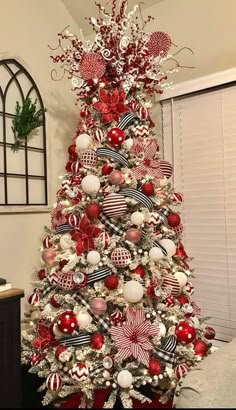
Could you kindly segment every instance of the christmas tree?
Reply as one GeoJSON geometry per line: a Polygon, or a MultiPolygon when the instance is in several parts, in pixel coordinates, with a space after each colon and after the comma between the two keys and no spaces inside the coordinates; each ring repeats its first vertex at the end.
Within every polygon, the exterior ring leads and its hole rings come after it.
{"type": "Polygon", "coordinates": [[[180,216],[174,207],[182,202],[182,195],[174,190],[170,181],[173,166],[161,158],[149,111],[152,106],[151,99],[167,87],[167,75],[175,69],[166,67],[171,63],[178,64],[169,51],[173,44],[168,34],[158,31],[146,34],[145,27],[153,18],[134,18],[139,6],[127,12],[127,0],[121,1],[119,5],[113,0],[110,12],[98,3],[99,17],[87,19],[95,34],[95,41],[85,41],[65,29],[59,36],[59,45],[52,57],[53,61],[62,65],[64,72],[71,81],[81,108],[77,129],[68,148],[69,158],[57,197],[56,203],[51,212],[51,229],[47,228],[41,251],[42,266],[37,270],[33,292],[27,297],[31,308],[24,319],[29,325],[22,333],[22,363],[31,366],[29,371],[44,379],[39,391],[44,392],[43,405],[65,402],[71,397],[75,407],[97,407],[112,408],[119,397],[124,408],[138,407],[145,403],[152,407],[158,398],[160,406],[172,399],[177,385],[183,376],[210,352],[214,330],[203,325],[200,309],[191,298],[195,288],[191,282],[192,271],[182,241],[183,228],[180,216]]]}

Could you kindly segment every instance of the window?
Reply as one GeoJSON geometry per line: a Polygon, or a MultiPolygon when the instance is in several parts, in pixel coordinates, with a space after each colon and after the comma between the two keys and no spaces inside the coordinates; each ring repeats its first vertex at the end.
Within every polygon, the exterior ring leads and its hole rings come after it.
{"type": "Polygon", "coordinates": [[[219,74],[217,87],[212,87],[216,81],[209,76],[204,86],[205,78],[199,80],[199,91],[197,91],[196,80],[177,86],[172,95],[162,102],[164,155],[174,166],[174,183],[176,190],[182,192],[184,197],[181,213],[185,231],[183,240],[188,254],[194,258],[190,265],[194,270],[195,300],[202,309],[202,314],[212,316],[208,323],[216,329],[216,341],[229,341],[236,336],[236,82],[232,82],[232,74],[236,80],[236,70],[229,70],[229,72],[219,74]]]}
{"type": "Polygon", "coordinates": [[[14,153],[11,149],[14,140],[14,136],[11,127],[15,112],[16,100],[21,105],[28,96],[33,100],[37,99],[37,108],[43,108],[43,104],[41,96],[35,83],[31,76],[21,64],[15,60],[8,59],[0,61],[0,206],[21,205],[47,205],[47,175],[45,115],[43,126],[37,129],[33,136],[22,146],[18,152],[14,153]]]}

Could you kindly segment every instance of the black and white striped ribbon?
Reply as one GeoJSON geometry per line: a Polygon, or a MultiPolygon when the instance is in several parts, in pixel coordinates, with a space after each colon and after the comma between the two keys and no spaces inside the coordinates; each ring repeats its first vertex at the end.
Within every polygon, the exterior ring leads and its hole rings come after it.
{"type": "Polygon", "coordinates": [[[171,335],[167,337],[166,337],[161,344],[161,347],[162,349],[171,353],[174,353],[177,345],[177,340],[175,336],[176,335],[171,335]]]}
{"type": "Polygon", "coordinates": [[[114,160],[127,167],[128,167],[128,160],[121,154],[109,148],[98,148],[96,152],[97,156],[100,157],[110,157],[114,159],[114,160]]]}
{"type": "Polygon", "coordinates": [[[61,224],[63,225],[59,225],[56,230],[56,234],[59,234],[69,232],[74,229],[73,228],[71,225],[67,224],[61,224]]]}
{"type": "Polygon", "coordinates": [[[171,364],[175,364],[176,360],[175,352],[177,344],[177,341],[175,335],[171,335],[163,339],[163,341],[161,344],[161,348],[157,348],[156,350],[152,352],[154,356],[155,356],[164,361],[171,364]]]}
{"type": "Polygon", "coordinates": [[[74,336],[69,337],[60,339],[59,341],[60,345],[67,346],[65,347],[75,346],[79,346],[83,345],[88,344],[90,343],[92,334],[90,333],[81,333],[81,334],[74,336]]]}
{"type": "Polygon", "coordinates": [[[95,282],[99,281],[105,278],[111,274],[112,270],[110,267],[106,266],[105,266],[96,270],[90,274],[88,275],[88,279],[87,283],[90,284],[94,283],[95,282]]]}
{"type": "Polygon", "coordinates": [[[95,321],[95,322],[99,322],[99,323],[103,328],[106,332],[108,332],[110,328],[110,323],[109,318],[99,316],[92,313],[90,309],[90,305],[89,304],[85,298],[78,294],[76,294],[75,297],[76,300],[84,305],[89,312],[92,317],[95,321]]]}
{"type": "MultiPolygon", "coordinates": [[[[153,241],[152,245],[154,246],[152,247],[156,247],[160,248],[164,256],[167,256],[168,254],[166,250],[159,242],[155,241],[153,241]]],[[[144,238],[145,238],[146,232],[142,230],[141,231],[141,237],[144,238]]]]}
{"type": "Polygon", "coordinates": [[[124,114],[121,119],[116,126],[118,128],[123,130],[134,123],[138,120],[140,123],[140,118],[135,114],[133,112],[129,112],[125,114],[124,114]]]}
{"type": "Polygon", "coordinates": [[[139,202],[147,208],[150,209],[153,207],[153,203],[150,198],[148,198],[145,194],[134,188],[125,188],[118,192],[123,195],[131,198],[134,199],[139,202]]]}
{"type": "Polygon", "coordinates": [[[125,231],[124,231],[118,226],[113,224],[104,214],[100,215],[100,220],[109,230],[110,231],[116,234],[121,236],[123,235],[125,231]]]}
{"type": "Polygon", "coordinates": [[[89,375],[90,377],[94,377],[100,373],[102,373],[104,371],[104,367],[103,365],[99,365],[99,366],[93,369],[94,368],[89,369],[89,375]]]}

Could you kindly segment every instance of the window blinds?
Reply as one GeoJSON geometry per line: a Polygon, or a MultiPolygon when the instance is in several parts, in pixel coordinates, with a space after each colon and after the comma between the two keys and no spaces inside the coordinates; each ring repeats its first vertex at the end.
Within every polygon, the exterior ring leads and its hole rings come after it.
{"type": "Polygon", "coordinates": [[[181,211],[181,215],[185,230],[183,241],[188,255],[194,257],[190,267],[195,269],[193,282],[195,286],[194,300],[202,309],[202,314],[212,316],[207,325],[213,326],[216,331],[216,339],[220,341],[229,341],[236,336],[236,85],[228,86],[169,99],[162,102],[164,157],[174,165],[174,178],[173,182],[176,190],[183,193],[184,199],[181,211]]]}

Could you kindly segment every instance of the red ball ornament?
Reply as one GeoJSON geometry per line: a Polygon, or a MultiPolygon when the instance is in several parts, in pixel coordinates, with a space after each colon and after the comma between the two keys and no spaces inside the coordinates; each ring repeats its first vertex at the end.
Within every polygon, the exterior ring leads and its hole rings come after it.
{"type": "Polygon", "coordinates": [[[101,349],[104,343],[104,339],[103,335],[99,334],[101,333],[96,333],[91,336],[91,344],[92,348],[97,349],[97,350],[101,349]]]}
{"type": "Polygon", "coordinates": [[[146,183],[142,185],[141,189],[143,193],[147,196],[152,196],[154,193],[154,185],[151,183],[146,183]]]}
{"type": "Polygon", "coordinates": [[[120,184],[124,183],[124,176],[121,171],[117,170],[113,170],[110,174],[108,178],[109,182],[114,185],[117,186],[122,185],[120,184]]]}
{"type": "Polygon", "coordinates": [[[167,218],[168,224],[171,227],[175,227],[179,225],[181,220],[179,215],[177,213],[171,212],[168,216],[167,218]]]}
{"type": "Polygon", "coordinates": [[[141,238],[141,234],[139,230],[134,228],[129,228],[131,229],[128,229],[125,235],[125,240],[131,241],[130,242],[135,244],[139,242],[141,238]]]}
{"type": "Polygon", "coordinates": [[[41,281],[42,280],[46,277],[46,274],[45,269],[42,269],[38,271],[38,277],[41,281]]]}
{"type": "Polygon", "coordinates": [[[64,346],[58,346],[55,352],[55,358],[60,361],[60,355],[64,352],[66,351],[66,347],[64,346]]]}
{"type": "Polygon", "coordinates": [[[46,386],[48,390],[55,392],[59,390],[61,388],[62,384],[62,380],[60,374],[56,373],[51,373],[46,380],[46,386]]]}
{"type": "Polygon", "coordinates": [[[108,175],[113,171],[113,167],[109,164],[104,164],[102,167],[101,172],[103,176],[108,175]]]}
{"type": "Polygon", "coordinates": [[[78,176],[73,176],[71,179],[71,181],[73,185],[77,185],[81,184],[82,179],[78,176]]]}
{"type": "Polygon", "coordinates": [[[54,294],[50,299],[50,303],[53,307],[57,308],[61,306],[56,300],[54,296],[54,294]]]}
{"type": "Polygon", "coordinates": [[[125,140],[125,136],[124,131],[118,128],[113,128],[109,130],[107,134],[107,139],[110,145],[116,147],[120,147],[124,140],[125,140]]]}
{"type": "Polygon", "coordinates": [[[149,363],[148,371],[151,376],[158,375],[159,375],[161,371],[161,367],[159,361],[153,358],[150,358],[149,363]]]}
{"type": "Polygon", "coordinates": [[[30,358],[30,362],[31,366],[34,366],[38,364],[40,360],[40,356],[38,354],[34,353],[33,353],[30,358]]]}
{"type": "Polygon", "coordinates": [[[134,269],[131,271],[135,273],[138,275],[142,278],[144,277],[145,273],[145,272],[144,268],[140,265],[139,265],[134,269]]]}
{"type": "Polygon", "coordinates": [[[117,277],[118,276],[112,275],[110,275],[106,277],[104,283],[107,289],[112,290],[116,289],[119,283],[119,281],[117,277]]]}
{"type": "Polygon", "coordinates": [[[74,331],[78,324],[77,325],[77,320],[75,314],[71,311],[68,310],[60,314],[58,318],[57,323],[58,329],[62,332],[67,334],[71,334],[74,331]]]}
{"type": "Polygon", "coordinates": [[[34,293],[29,294],[27,298],[29,304],[33,306],[37,304],[39,302],[40,298],[37,292],[32,292],[34,293]]]}
{"type": "Polygon", "coordinates": [[[69,161],[73,161],[71,162],[77,161],[78,157],[77,153],[73,154],[70,154],[69,157],[69,161]]]}
{"type": "Polygon", "coordinates": [[[71,167],[73,162],[69,161],[68,161],[65,167],[65,168],[67,172],[71,172],[71,167]]]}
{"type": "Polygon", "coordinates": [[[79,161],[75,161],[71,163],[71,171],[75,173],[78,173],[81,167],[81,165],[79,161]]]}
{"type": "Polygon", "coordinates": [[[203,357],[207,352],[208,348],[207,344],[202,340],[199,339],[195,340],[194,345],[194,350],[196,355],[203,357]]]}
{"type": "Polygon", "coordinates": [[[203,334],[205,338],[209,340],[214,339],[215,335],[215,331],[214,328],[207,326],[206,328],[205,326],[204,334],[203,334]]]}
{"type": "Polygon", "coordinates": [[[180,342],[186,344],[192,343],[195,339],[196,337],[196,333],[195,329],[192,324],[189,323],[184,321],[182,321],[176,326],[175,333],[176,337],[179,343],[180,342]]]}
{"type": "Polygon", "coordinates": [[[90,310],[93,314],[98,315],[102,315],[106,312],[107,308],[107,303],[104,299],[100,298],[94,298],[90,303],[90,310]]]}
{"type": "Polygon", "coordinates": [[[189,303],[189,299],[184,295],[181,295],[177,297],[177,299],[181,306],[185,304],[188,304],[189,303]]]}
{"type": "Polygon", "coordinates": [[[42,260],[50,266],[54,263],[54,260],[56,256],[56,252],[51,248],[47,249],[44,249],[42,252],[42,260]]]}
{"type": "Polygon", "coordinates": [[[89,219],[96,219],[100,216],[101,210],[100,206],[98,204],[94,203],[91,203],[87,205],[85,209],[86,214],[89,219]]]}
{"type": "Polygon", "coordinates": [[[169,295],[164,301],[165,305],[169,307],[173,307],[175,303],[175,298],[171,295],[169,295]]]}

